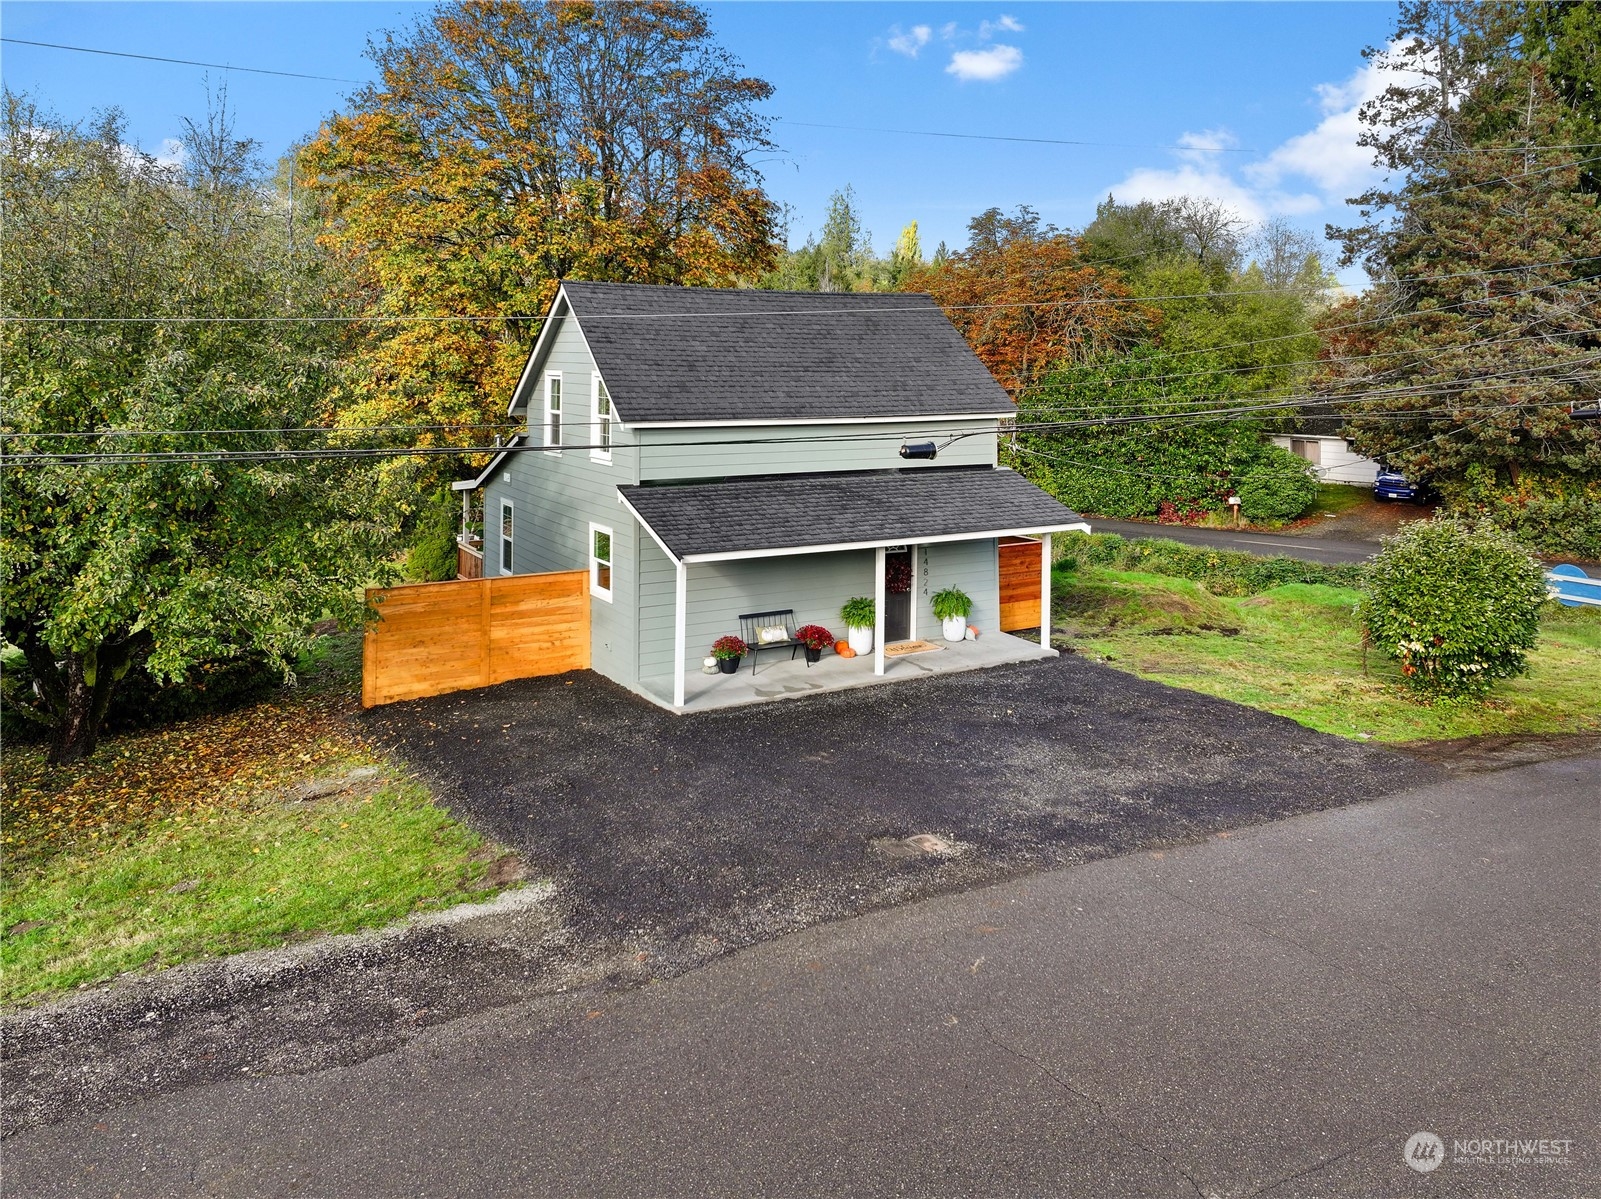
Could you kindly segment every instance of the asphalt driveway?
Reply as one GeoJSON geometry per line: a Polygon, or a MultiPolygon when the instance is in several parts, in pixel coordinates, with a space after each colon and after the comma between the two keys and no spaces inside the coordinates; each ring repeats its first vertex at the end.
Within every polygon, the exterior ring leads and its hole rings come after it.
{"type": "Polygon", "coordinates": [[[535,884],[482,911],[198,963],[96,989],[0,1020],[6,1048],[0,1126],[6,1134],[230,1077],[299,1074],[348,1066],[400,1048],[429,1027],[558,992],[606,993],[680,975],[736,949],[825,922],[1049,868],[1200,839],[1215,832],[1385,795],[1444,776],[1440,766],[1308,731],[1288,720],[1146,681],[1072,657],[678,718],[587,672],[374,709],[363,717],[372,735],[433,781],[442,799],[483,833],[519,851],[535,884]],[[904,843],[926,833],[947,849],[930,855],[904,843]]]}
{"type": "Polygon", "coordinates": [[[586,937],[621,935],[657,958],[682,963],[819,922],[922,895],[952,891],[1028,869],[1065,865],[1199,837],[1215,831],[1386,794],[1437,777],[1433,768],[1390,752],[1314,733],[1288,720],[1142,680],[1068,655],[1061,659],[717,712],[674,717],[592,673],[540,679],[376,709],[367,715],[373,733],[436,783],[446,800],[476,827],[521,852],[535,875],[555,878],[572,901],[571,919],[586,937]],[[925,834],[942,839],[954,853],[893,856],[901,839],[925,834]]]}
{"type": "Polygon", "coordinates": [[[664,983],[617,994],[549,995],[423,1032],[397,1052],[311,1077],[263,1078],[237,1073],[200,1088],[26,1134],[6,1143],[7,1192],[35,1196],[388,1196],[421,1197],[1004,1196],[1543,1199],[1593,1197],[1601,1186],[1596,1111],[1597,770],[1594,757],[1448,781],[1385,800],[1296,818],[1187,846],[1041,874],[807,930],[664,983]],[[1416,1132],[1441,1139],[1428,1173],[1410,1165],[1404,1148],[1416,1132]]]}

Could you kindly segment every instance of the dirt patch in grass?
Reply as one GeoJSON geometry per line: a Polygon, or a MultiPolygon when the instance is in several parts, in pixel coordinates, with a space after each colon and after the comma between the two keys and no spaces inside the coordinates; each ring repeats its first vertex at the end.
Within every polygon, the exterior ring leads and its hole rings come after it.
{"type": "Polygon", "coordinates": [[[1393,747],[1423,761],[1438,765],[1456,774],[1486,773],[1558,759],[1601,753],[1601,732],[1596,733],[1489,735],[1439,740],[1398,743],[1393,747]]]}

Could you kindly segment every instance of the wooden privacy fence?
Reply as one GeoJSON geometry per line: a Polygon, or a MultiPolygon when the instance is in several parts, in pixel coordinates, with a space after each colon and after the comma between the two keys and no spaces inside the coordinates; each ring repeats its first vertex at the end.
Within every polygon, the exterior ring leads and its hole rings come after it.
{"type": "Polygon", "coordinates": [[[1041,541],[1015,537],[1002,539],[999,548],[1000,630],[1005,631],[1038,628],[1040,624],[1041,568],[1041,541]]]}
{"type": "Polygon", "coordinates": [[[364,639],[362,705],[366,707],[590,667],[588,572],[572,571],[449,581],[367,590],[367,602],[379,615],[367,627],[364,639]]]}

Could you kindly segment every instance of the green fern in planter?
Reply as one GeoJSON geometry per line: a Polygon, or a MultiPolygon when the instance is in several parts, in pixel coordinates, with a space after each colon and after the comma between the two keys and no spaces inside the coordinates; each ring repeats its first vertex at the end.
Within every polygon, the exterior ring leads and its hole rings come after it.
{"type": "Polygon", "coordinates": [[[958,618],[966,619],[973,610],[973,602],[970,596],[958,588],[952,587],[934,593],[930,598],[931,605],[934,616],[941,621],[958,618]]]}
{"type": "Polygon", "coordinates": [[[876,607],[874,599],[869,597],[857,597],[847,600],[841,610],[842,621],[850,628],[873,628],[876,624],[876,607]]]}

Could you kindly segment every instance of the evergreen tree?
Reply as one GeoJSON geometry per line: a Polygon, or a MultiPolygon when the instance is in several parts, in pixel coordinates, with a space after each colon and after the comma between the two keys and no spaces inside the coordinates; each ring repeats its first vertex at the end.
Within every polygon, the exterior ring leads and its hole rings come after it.
{"type": "Polygon", "coordinates": [[[1553,544],[1572,536],[1601,540],[1601,427],[1573,418],[1572,409],[1594,406],[1601,391],[1595,311],[1601,295],[1601,218],[1595,193],[1584,190],[1573,112],[1556,89],[1545,61],[1522,52],[1518,11],[1514,7],[1425,1],[1402,6],[1397,51],[1380,56],[1397,81],[1363,109],[1364,139],[1393,179],[1361,196],[1363,222],[1339,231],[1347,262],[1361,261],[1375,282],[1368,294],[1330,313],[1319,390],[1340,405],[1358,450],[1437,485],[1451,503],[1492,513],[1553,544]]]}

